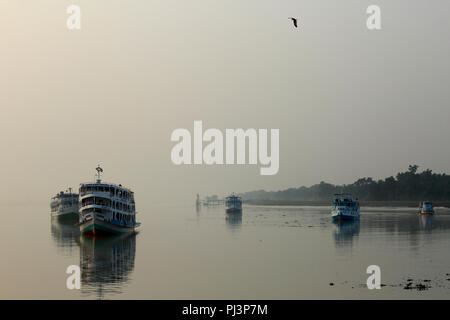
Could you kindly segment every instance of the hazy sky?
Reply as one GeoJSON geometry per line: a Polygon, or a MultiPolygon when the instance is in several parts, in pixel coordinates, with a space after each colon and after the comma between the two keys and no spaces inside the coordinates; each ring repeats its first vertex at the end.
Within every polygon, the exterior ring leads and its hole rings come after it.
{"type": "Polygon", "coordinates": [[[195,194],[239,192],[258,189],[275,190],[326,181],[333,183],[350,183],[363,176],[382,178],[406,169],[410,163],[449,174],[450,98],[450,29],[448,1],[376,1],[346,0],[313,1],[223,0],[158,1],[142,0],[50,1],[0,0],[0,40],[0,146],[0,201],[45,202],[58,191],[92,179],[98,162],[105,168],[105,180],[130,186],[136,193],[137,201],[166,202],[172,197],[175,202],[193,201],[195,194]],[[170,158],[170,133],[178,127],[193,131],[193,120],[202,120],[205,128],[280,128],[280,170],[276,176],[259,176],[259,166],[174,166],[170,158]],[[366,7],[377,3],[382,9],[382,31],[369,31],[366,27],[366,7]],[[66,26],[68,4],[78,4],[82,9],[81,31],[69,31],[66,26]],[[294,29],[288,16],[299,17],[299,29],[294,29]]]}

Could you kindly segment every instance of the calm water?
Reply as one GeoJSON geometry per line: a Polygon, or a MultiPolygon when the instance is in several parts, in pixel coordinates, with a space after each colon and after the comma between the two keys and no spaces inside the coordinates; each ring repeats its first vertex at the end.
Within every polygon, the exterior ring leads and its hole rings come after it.
{"type": "Polygon", "coordinates": [[[196,207],[149,207],[140,210],[139,219],[143,224],[140,234],[121,238],[95,239],[80,237],[76,227],[51,221],[47,205],[23,206],[10,204],[7,215],[3,215],[3,225],[0,246],[2,261],[0,268],[0,298],[83,299],[305,299],[367,298],[372,299],[410,298],[415,299],[450,298],[450,210],[438,208],[435,217],[420,217],[411,209],[363,208],[360,222],[340,225],[330,222],[329,207],[268,207],[246,206],[242,215],[227,219],[223,207],[194,209],[196,207]],[[366,267],[373,264],[381,266],[383,288],[379,290],[368,290],[365,285],[367,277],[366,267]],[[82,290],[66,290],[66,268],[73,264],[79,265],[82,272],[82,290]],[[404,290],[408,278],[428,286],[427,290],[404,290]]]}

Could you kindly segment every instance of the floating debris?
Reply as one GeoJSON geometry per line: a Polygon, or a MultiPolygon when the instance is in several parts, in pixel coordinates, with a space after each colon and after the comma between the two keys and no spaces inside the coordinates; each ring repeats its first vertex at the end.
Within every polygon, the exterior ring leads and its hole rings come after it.
{"type": "Polygon", "coordinates": [[[412,282],[408,282],[404,288],[402,289],[409,290],[415,290],[413,289],[420,291],[427,290],[431,288],[431,286],[420,283],[419,283],[415,285],[414,286],[412,282]]]}

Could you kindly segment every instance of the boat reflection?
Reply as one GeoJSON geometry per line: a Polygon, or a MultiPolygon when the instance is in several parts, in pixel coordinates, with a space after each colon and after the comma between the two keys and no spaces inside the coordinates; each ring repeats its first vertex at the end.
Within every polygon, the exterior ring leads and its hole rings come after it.
{"type": "Polygon", "coordinates": [[[429,231],[431,232],[433,228],[433,216],[429,215],[420,215],[420,226],[422,230],[429,231]]]}
{"type": "Polygon", "coordinates": [[[333,235],[336,246],[351,246],[353,243],[354,237],[359,235],[360,231],[360,223],[358,219],[353,221],[337,221],[333,222],[334,226],[333,235]]]}
{"type": "Polygon", "coordinates": [[[79,228],[75,226],[75,222],[71,221],[61,221],[51,218],[51,235],[56,244],[59,253],[70,256],[73,255],[73,251],[77,247],[78,241],[80,234],[79,228]]]}
{"type": "Polygon", "coordinates": [[[83,236],[80,237],[80,257],[81,279],[81,289],[83,294],[91,295],[95,294],[99,299],[103,298],[105,294],[116,294],[122,292],[122,287],[129,282],[132,273],[134,269],[136,246],[136,234],[130,234],[121,236],[104,238],[83,236]]]}
{"type": "Polygon", "coordinates": [[[242,225],[242,212],[240,213],[226,214],[226,223],[229,229],[230,230],[234,232],[240,229],[242,225]]]}

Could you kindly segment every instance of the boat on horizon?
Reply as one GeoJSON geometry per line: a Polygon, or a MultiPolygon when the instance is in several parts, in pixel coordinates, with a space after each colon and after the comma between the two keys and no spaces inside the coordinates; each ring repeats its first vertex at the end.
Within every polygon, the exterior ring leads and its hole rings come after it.
{"type": "Polygon", "coordinates": [[[358,199],[353,199],[350,194],[342,193],[344,194],[335,194],[333,204],[334,206],[331,212],[332,217],[333,221],[350,220],[354,220],[359,219],[360,215],[360,208],[358,199]]]}
{"type": "Polygon", "coordinates": [[[78,200],[78,194],[72,192],[72,188],[70,188],[65,192],[61,191],[53,197],[52,196],[50,205],[51,211],[51,217],[60,220],[68,220],[72,219],[75,221],[77,220],[79,207],[78,200]]]}
{"type": "Polygon", "coordinates": [[[242,198],[238,196],[233,193],[225,199],[226,209],[226,213],[233,214],[237,214],[242,213],[242,198]]]}
{"type": "Polygon", "coordinates": [[[434,209],[432,203],[429,201],[422,201],[424,202],[420,202],[419,207],[418,213],[422,215],[430,215],[434,214],[434,209]]]}
{"type": "Polygon", "coordinates": [[[140,225],[136,220],[136,216],[134,194],[131,190],[120,185],[109,183],[102,183],[100,174],[104,171],[101,167],[97,167],[97,181],[93,183],[84,183],[80,184],[79,195],[79,221],[78,225],[82,234],[87,235],[108,235],[134,233],[140,225]]]}

